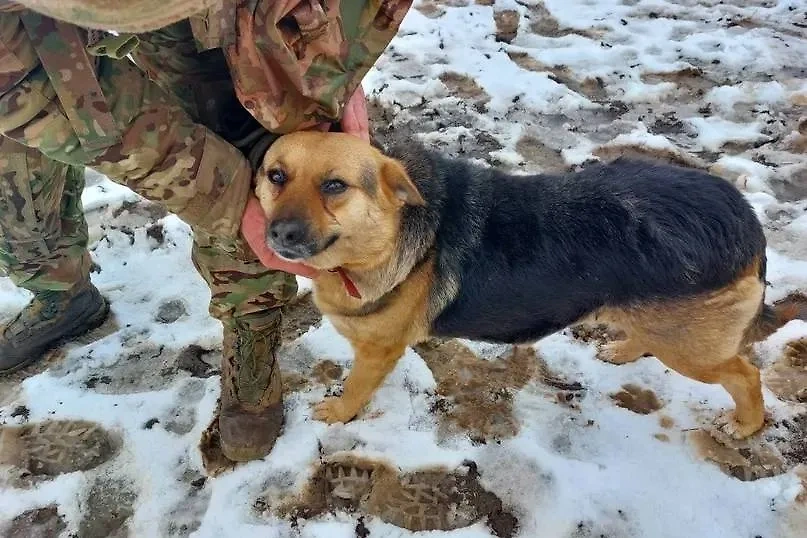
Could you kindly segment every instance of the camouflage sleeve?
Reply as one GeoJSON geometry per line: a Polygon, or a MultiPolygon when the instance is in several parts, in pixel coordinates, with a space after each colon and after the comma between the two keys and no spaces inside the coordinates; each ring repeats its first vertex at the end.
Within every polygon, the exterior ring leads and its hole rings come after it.
{"type": "Polygon", "coordinates": [[[208,234],[226,249],[237,249],[240,220],[248,195],[252,174],[249,164],[237,149],[189,116],[173,97],[151,81],[131,61],[100,58],[95,69],[97,77],[84,78],[78,71],[84,64],[78,62],[81,44],[59,42],[56,35],[47,24],[23,24],[20,15],[5,13],[0,15],[0,133],[59,162],[93,168],[150,199],[159,201],[199,231],[208,234]],[[97,147],[83,143],[99,126],[90,120],[93,112],[110,118],[118,134],[97,147]],[[61,74],[61,80],[50,79],[40,60],[50,58],[49,72],[61,74]],[[89,114],[72,117],[65,107],[75,101],[74,111],[89,114]],[[62,95],[74,89],[79,93],[66,100],[62,95]],[[49,54],[58,42],[62,54],[49,54]],[[93,95],[100,95],[104,100],[88,101],[93,95]],[[75,81],[88,84],[86,93],[75,81]],[[89,88],[90,78],[98,89],[89,88]]]}
{"type": "Polygon", "coordinates": [[[261,0],[252,9],[249,2],[243,3],[237,9],[237,33],[235,44],[224,47],[237,93],[241,102],[264,127],[275,133],[284,133],[313,126],[319,123],[337,121],[341,118],[344,106],[361,81],[392,39],[411,5],[413,0],[314,0],[280,1],[261,0]]]}

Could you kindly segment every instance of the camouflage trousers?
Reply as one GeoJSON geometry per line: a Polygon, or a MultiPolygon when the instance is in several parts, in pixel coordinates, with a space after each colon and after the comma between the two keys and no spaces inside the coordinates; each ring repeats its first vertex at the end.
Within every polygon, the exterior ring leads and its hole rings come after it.
{"type": "Polygon", "coordinates": [[[61,290],[88,276],[91,261],[87,250],[87,228],[81,204],[85,167],[90,167],[179,215],[194,228],[193,262],[212,290],[211,314],[223,320],[244,316],[261,319],[260,312],[275,318],[277,308],[294,296],[297,283],[292,275],[266,269],[239,237],[240,219],[251,187],[252,169],[237,145],[260,125],[238,103],[222,51],[218,49],[198,53],[187,21],[139,36],[140,44],[132,55],[134,61],[101,56],[95,60],[97,79],[121,134],[119,143],[94,152],[82,147],[68,117],[59,104],[54,87],[32,49],[18,15],[0,13],[0,98],[0,274],[7,273],[17,285],[30,290],[61,290]],[[14,78],[15,70],[25,75],[14,78]]]}

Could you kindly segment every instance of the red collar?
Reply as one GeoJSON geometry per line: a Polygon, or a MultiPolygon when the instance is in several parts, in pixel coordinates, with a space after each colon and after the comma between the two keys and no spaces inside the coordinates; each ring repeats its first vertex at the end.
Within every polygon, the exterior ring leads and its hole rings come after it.
{"type": "Polygon", "coordinates": [[[346,291],[351,296],[358,299],[361,299],[361,296],[355,284],[341,267],[338,267],[327,271],[338,274],[342,280],[346,291]]]}

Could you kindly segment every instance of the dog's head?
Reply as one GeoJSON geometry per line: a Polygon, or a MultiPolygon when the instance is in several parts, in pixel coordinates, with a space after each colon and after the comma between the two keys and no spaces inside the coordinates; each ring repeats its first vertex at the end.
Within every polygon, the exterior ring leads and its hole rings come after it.
{"type": "Polygon", "coordinates": [[[268,246],[283,258],[302,262],[319,269],[329,269],[337,267],[371,267],[387,260],[396,245],[402,207],[407,204],[424,205],[423,198],[401,164],[358,138],[347,134],[306,131],[281,136],[269,149],[256,175],[256,194],[268,220],[266,238],[268,246]]]}

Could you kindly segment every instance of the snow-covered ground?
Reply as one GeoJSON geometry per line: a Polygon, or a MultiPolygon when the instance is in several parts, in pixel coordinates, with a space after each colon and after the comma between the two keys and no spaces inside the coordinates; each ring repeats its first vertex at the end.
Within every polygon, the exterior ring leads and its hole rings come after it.
{"type": "MultiPolygon", "coordinates": [[[[435,529],[430,537],[625,537],[794,538],[807,535],[807,322],[795,319],[757,346],[757,361],[763,368],[769,426],[747,443],[711,437],[711,420],[731,402],[724,390],[680,377],[650,357],[621,367],[597,361],[595,343],[602,335],[567,329],[521,351],[464,341],[433,342],[409,351],[362,415],[349,424],[328,426],[311,418],[311,405],[336,388],[352,360],[349,347],[326,320],[321,322],[304,295],[290,310],[282,358],[286,392],[286,426],[272,453],[266,459],[208,474],[198,442],[213,417],[219,390],[220,325],[207,314],[208,290],[190,262],[191,231],[183,222],[92,172],[83,198],[90,223],[95,283],[110,300],[114,319],[91,335],[50,354],[46,363],[0,382],[0,461],[14,451],[10,439],[64,453],[62,469],[8,461],[0,478],[0,533],[4,536],[394,537],[416,535],[410,529],[435,529]],[[46,446],[49,439],[75,438],[74,446],[46,446]]],[[[416,136],[446,152],[525,172],[556,171],[625,153],[646,153],[707,168],[742,186],[766,227],[769,239],[768,302],[786,300],[806,314],[807,246],[807,8],[801,0],[545,0],[418,0],[389,48],[366,79],[377,137],[416,136]]],[[[0,277],[0,320],[22,307],[29,297],[0,277]]]]}

